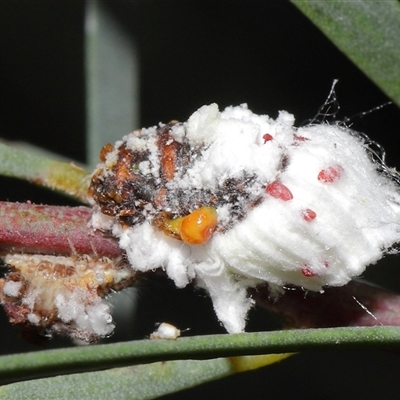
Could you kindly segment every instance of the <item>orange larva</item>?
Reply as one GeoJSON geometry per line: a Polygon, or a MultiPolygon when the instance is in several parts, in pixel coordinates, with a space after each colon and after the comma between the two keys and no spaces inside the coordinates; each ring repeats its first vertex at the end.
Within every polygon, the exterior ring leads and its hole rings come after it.
{"type": "Polygon", "coordinates": [[[185,242],[189,244],[202,244],[206,242],[210,239],[216,228],[218,222],[217,215],[215,208],[211,207],[201,207],[183,218],[180,231],[181,239],[185,242]]]}
{"type": "Polygon", "coordinates": [[[181,217],[167,221],[165,225],[167,231],[179,237],[183,241],[188,244],[197,245],[205,243],[210,239],[216,228],[218,221],[216,209],[212,207],[204,206],[183,217],[181,217]]]}

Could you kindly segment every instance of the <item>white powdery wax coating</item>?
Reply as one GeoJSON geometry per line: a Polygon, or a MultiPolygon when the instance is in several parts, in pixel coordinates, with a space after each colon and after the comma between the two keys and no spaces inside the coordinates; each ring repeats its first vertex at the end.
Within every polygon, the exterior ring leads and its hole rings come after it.
{"type": "MultiPolygon", "coordinates": [[[[267,116],[254,114],[244,105],[219,111],[216,104],[200,108],[188,121],[172,130],[178,142],[185,136],[192,146],[204,145],[202,152],[184,175],[168,183],[169,190],[177,188],[189,191],[203,189],[212,190],[227,178],[243,176],[243,172],[256,177],[254,193],[260,200],[249,209],[243,218],[234,220],[227,228],[216,232],[208,242],[195,246],[166,236],[147,221],[129,228],[114,223],[113,233],[120,238],[120,246],[125,250],[134,270],[147,271],[162,267],[179,288],[193,279],[208,291],[212,299],[217,316],[229,332],[244,331],[246,315],[253,301],[247,297],[247,289],[263,282],[278,290],[289,284],[299,286],[308,290],[319,291],[325,286],[341,286],[362,273],[368,264],[374,263],[382,257],[387,249],[400,240],[400,199],[398,185],[384,174],[377,171],[379,166],[372,161],[365,139],[340,125],[318,124],[295,129],[293,116],[283,110],[275,121],[267,116]]],[[[219,221],[230,221],[230,204],[222,204],[217,210],[219,221]]],[[[102,229],[101,218],[94,217],[94,226],[102,229]]]]}
{"type": "Polygon", "coordinates": [[[83,290],[78,288],[67,295],[59,294],[55,297],[55,305],[58,311],[58,316],[64,323],[73,323],[77,329],[96,334],[104,337],[112,333],[114,326],[112,323],[112,318],[109,305],[103,302],[101,298],[92,296],[91,303],[88,305],[88,297],[91,297],[83,290]]]}
{"type": "Polygon", "coordinates": [[[3,289],[3,293],[7,296],[14,297],[18,297],[22,284],[21,282],[20,282],[9,281],[5,283],[3,289]]]}

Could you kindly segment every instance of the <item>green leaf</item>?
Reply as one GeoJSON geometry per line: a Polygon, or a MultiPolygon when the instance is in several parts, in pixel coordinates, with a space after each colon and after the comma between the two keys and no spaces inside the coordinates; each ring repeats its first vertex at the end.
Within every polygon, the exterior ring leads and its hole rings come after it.
{"type": "Polygon", "coordinates": [[[58,375],[78,372],[82,372],[162,361],[192,359],[203,359],[249,355],[274,354],[294,352],[310,349],[343,346],[351,347],[374,346],[389,348],[395,346],[400,347],[400,327],[358,327],[290,330],[266,332],[201,336],[182,338],[175,340],[144,340],[111,344],[43,351],[5,356],[0,356],[0,382],[58,375]]]}
{"type": "Polygon", "coordinates": [[[325,35],[400,107],[400,2],[396,0],[372,1],[323,1],[301,0],[291,0],[325,35]]]}
{"type": "Polygon", "coordinates": [[[26,180],[30,182],[56,190],[73,197],[85,203],[87,202],[87,191],[89,183],[89,173],[83,169],[73,164],[54,160],[47,159],[40,154],[30,151],[0,143],[0,175],[2,175],[26,180]]]}
{"type": "Polygon", "coordinates": [[[139,127],[139,60],[134,37],[113,14],[105,2],[96,0],[85,2],[85,38],[84,42],[85,60],[87,148],[88,152],[88,165],[93,169],[99,161],[99,154],[103,145],[107,143],[114,143],[124,135],[139,127]]]}
{"type": "Polygon", "coordinates": [[[288,352],[320,348],[336,348],[379,347],[387,349],[400,346],[400,327],[370,327],[333,328],[251,333],[192,337],[175,340],[146,340],[95,346],[34,352],[0,357],[0,377],[2,382],[7,382],[48,376],[61,375],[55,377],[10,384],[0,387],[0,399],[40,398],[55,399],[62,393],[64,399],[124,399],[148,399],[187,388],[234,373],[253,369],[279,361],[289,356],[288,352]],[[104,370],[99,372],[86,372],[84,371],[104,370]],[[115,368],[129,365],[131,367],[115,368]]]}
{"type": "Polygon", "coordinates": [[[230,359],[222,358],[200,361],[190,360],[163,362],[123,368],[118,368],[104,371],[69,375],[23,382],[4,386],[0,390],[0,399],[21,399],[25,398],[54,399],[59,399],[62,392],[62,399],[68,400],[83,399],[113,400],[124,399],[152,399],[156,397],[192,387],[209,381],[219,379],[231,374],[262,367],[277,362],[291,355],[289,354],[242,357],[230,359]]]}

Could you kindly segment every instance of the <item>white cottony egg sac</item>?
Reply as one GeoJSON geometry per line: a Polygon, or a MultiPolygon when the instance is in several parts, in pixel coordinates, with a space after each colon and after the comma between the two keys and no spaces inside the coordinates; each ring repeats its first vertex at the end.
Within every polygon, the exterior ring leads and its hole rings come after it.
{"type": "Polygon", "coordinates": [[[294,116],[282,110],[275,120],[265,115],[254,114],[245,104],[220,111],[215,103],[199,108],[185,123],[174,122],[132,132],[114,145],[106,145],[101,152],[101,162],[93,175],[90,191],[94,206],[92,224],[94,228],[112,232],[119,240],[120,246],[126,253],[132,268],[144,272],[162,268],[179,288],[193,280],[211,295],[217,316],[229,333],[244,331],[247,312],[253,303],[246,289],[267,283],[277,293],[283,293],[285,285],[293,285],[312,291],[321,291],[328,286],[341,286],[363,273],[366,267],[382,258],[400,239],[400,194],[395,171],[388,169],[370,147],[371,141],[341,124],[318,123],[296,128],[294,124],[294,116]]]}

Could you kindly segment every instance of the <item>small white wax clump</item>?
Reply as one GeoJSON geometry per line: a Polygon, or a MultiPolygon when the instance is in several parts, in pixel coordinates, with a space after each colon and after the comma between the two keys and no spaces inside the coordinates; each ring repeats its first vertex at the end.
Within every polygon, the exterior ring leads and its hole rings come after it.
{"type": "Polygon", "coordinates": [[[5,283],[3,288],[3,292],[6,296],[13,297],[18,297],[19,295],[20,290],[22,286],[22,283],[20,282],[13,281],[9,281],[5,283]]]}
{"type": "MultiPolygon", "coordinates": [[[[162,267],[179,288],[194,280],[210,294],[217,316],[229,332],[244,331],[247,312],[253,303],[246,292],[248,288],[267,282],[274,290],[283,292],[286,285],[296,285],[307,290],[320,291],[326,286],[341,286],[363,273],[367,265],[376,262],[400,239],[400,198],[398,184],[384,171],[386,166],[374,161],[366,138],[341,125],[324,123],[295,128],[293,115],[281,110],[276,120],[264,115],[253,114],[245,105],[225,108],[221,113],[216,104],[200,107],[185,123],[172,128],[170,134],[180,143],[185,143],[198,150],[185,171],[176,175],[166,185],[170,192],[193,194],[203,191],[217,198],[213,205],[216,209],[220,226],[208,241],[199,245],[192,245],[168,236],[147,219],[130,227],[124,226],[115,220],[112,231],[120,240],[120,245],[126,252],[133,269],[147,271],[162,267]],[[238,213],[236,208],[249,199],[249,204],[238,213]]],[[[98,228],[109,228],[109,222],[102,227],[99,209],[94,215],[93,225],[98,228]]],[[[148,148],[149,158],[154,158],[153,147],[156,142],[153,137],[148,148]]]]}
{"type": "Polygon", "coordinates": [[[77,288],[67,295],[59,293],[55,298],[55,305],[58,310],[58,316],[64,323],[74,323],[77,329],[87,332],[92,332],[100,336],[104,337],[111,334],[114,328],[112,321],[112,317],[110,313],[110,306],[104,302],[100,297],[93,297],[93,295],[89,304],[88,299],[89,295],[83,290],[77,288]]]}
{"type": "Polygon", "coordinates": [[[174,340],[178,338],[180,336],[181,332],[179,329],[172,325],[168,323],[161,323],[155,331],[150,335],[150,339],[163,339],[174,340]]]}

